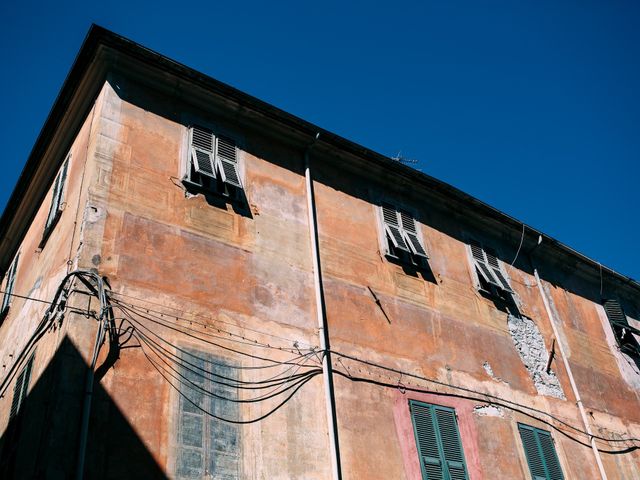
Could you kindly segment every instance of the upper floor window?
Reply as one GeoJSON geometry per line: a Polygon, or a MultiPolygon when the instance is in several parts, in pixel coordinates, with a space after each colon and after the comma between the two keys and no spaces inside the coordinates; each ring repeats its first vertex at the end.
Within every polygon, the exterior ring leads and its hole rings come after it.
{"type": "Polygon", "coordinates": [[[16,274],[17,266],[19,258],[19,253],[15,258],[8,270],[6,276],[6,280],[4,284],[4,294],[0,311],[0,320],[5,317],[9,309],[12,299],[12,294],[14,286],[16,274]]]}
{"type": "Polygon", "coordinates": [[[551,435],[548,431],[543,430],[523,424],[518,424],[518,427],[530,472],[533,480],[565,480],[562,472],[551,435]]]}
{"type": "Polygon", "coordinates": [[[621,351],[631,356],[640,357],[640,346],[634,334],[639,334],[638,330],[630,326],[626,315],[619,302],[613,299],[608,299],[603,302],[604,309],[612,328],[617,343],[621,351]]]}
{"type": "Polygon", "coordinates": [[[442,479],[468,480],[468,474],[461,443],[455,410],[444,406],[432,405],[412,400],[409,402],[417,447],[419,455],[423,480],[442,479]]]}
{"type": "Polygon", "coordinates": [[[513,294],[513,292],[506,275],[502,269],[499,261],[494,250],[484,246],[472,239],[469,244],[473,261],[479,281],[481,289],[488,291],[495,289],[513,294]]]}
{"type": "Polygon", "coordinates": [[[64,192],[66,181],[69,161],[71,157],[69,153],[60,171],[54,181],[52,198],[46,222],[42,241],[40,246],[42,246],[57,223],[62,213],[64,201],[64,192]]]}
{"type": "Polygon", "coordinates": [[[26,398],[29,386],[33,364],[34,354],[32,354],[27,363],[23,368],[17,378],[13,393],[13,397],[9,415],[11,419],[17,416],[20,412],[26,398]]]}
{"type": "Polygon", "coordinates": [[[386,244],[386,254],[392,257],[409,261],[414,264],[419,265],[428,259],[426,251],[419,232],[417,223],[413,217],[406,211],[397,209],[387,204],[383,204],[380,208],[382,224],[384,229],[386,244]]]}
{"type": "Polygon", "coordinates": [[[228,138],[214,134],[211,130],[198,126],[192,126],[189,131],[189,163],[185,180],[189,183],[208,191],[235,197],[242,188],[242,184],[240,178],[237,147],[234,141],[228,138]]]}

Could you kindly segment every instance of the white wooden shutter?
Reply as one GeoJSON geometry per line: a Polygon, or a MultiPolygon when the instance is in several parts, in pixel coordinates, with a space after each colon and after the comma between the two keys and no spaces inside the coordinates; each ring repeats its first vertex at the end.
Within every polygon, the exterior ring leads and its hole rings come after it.
{"type": "Polygon", "coordinates": [[[491,268],[487,264],[485,252],[478,242],[472,240],[470,243],[470,246],[475,265],[478,273],[486,282],[499,288],[502,288],[495,277],[491,268]]]}
{"type": "Polygon", "coordinates": [[[214,152],[215,138],[212,132],[206,129],[197,126],[191,127],[190,140],[191,162],[196,173],[216,179],[216,174],[214,152]]]}
{"type": "Polygon", "coordinates": [[[492,270],[499,284],[498,286],[504,290],[508,292],[513,293],[513,292],[507,279],[501,269],[497,258],[494,252],[488,249],[485,249],[485,254],[487,259],[487,263],[492,270]]]}
{"type": "MultiPolygon", "coordinates": [[[[51,227],[59,211],[59,206],[61,194],[62,186],[62,171],[56,177],[54,181],[53,190],[53,194],[47,219],[45,227],[46,231],[51,227]]],[[[66,162],[63,168],[67,169],[66,168],[66,162]]],[[[66,177],[66,171],[65,174],[66,177]]]]}
{"type": "Polygon", "coordinates": [[[19,255],[18,254],[11,265],[7,274],[7,280],[5,284],[5,291],[2,304],[2,308],[0,309],[0,313],[2,313],[9,307],[11,302],[15,279],[17,266],[19,255]]]}
{"type": "Polygon", "coordinates": [[[408,246],[413,254],[424,258],[428,258],[426,251],[419,237],[417,226],[415,219],[406,212],[400,211],[400,217],[402,232],[408,246]]]}
{"type": "Polygon", "coordinates": [[[394,247],[407,252],[410,252],[402,233],[398,212],[394,208],[384,204],[381,208],[384,227],[387,237],[392,243],[394,247]]]}
{"type": "Polygon", "coordinates": [[[228,139],[222,137],[218,137],[216,143],[216,162],[218,166],[221,177],[224,182],[242,189],[238,168],[237,157],[237,151],[235,143],[228,139]]]}

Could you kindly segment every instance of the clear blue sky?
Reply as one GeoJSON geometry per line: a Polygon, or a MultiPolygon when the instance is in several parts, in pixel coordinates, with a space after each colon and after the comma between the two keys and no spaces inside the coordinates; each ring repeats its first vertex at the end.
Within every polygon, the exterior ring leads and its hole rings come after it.
{"type": "Polygon", "coordinates": [[[3,71],[0,82],[2,164],[4,168],[0,180],[0,210],[4,206],[90,24],[94,22],[338,134],[386,155],[398,154],[419,160],[418,168],[469,193],[626,275],[640,280],[640,216],[637,212],[640,188],[640,1],[467,1],[365,2],[242,1],[226,2],[50,2],[25,0],[0,4],[0,45],[3,71]]]}

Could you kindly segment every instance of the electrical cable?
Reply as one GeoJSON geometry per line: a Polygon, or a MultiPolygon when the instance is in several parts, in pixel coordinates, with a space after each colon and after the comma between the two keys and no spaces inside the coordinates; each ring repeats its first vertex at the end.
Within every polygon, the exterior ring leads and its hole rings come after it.
{"type": "MultiPolygon", "coordinates": [[[[261,335],[265,335],[292,343],[295,343],[291,339],[266,332],[252,329],[248,327],[239,327],[235,324],[219,319],[215,319],[200,314],[192,313],[193,316],[207,320],[211,322],[225,324],[237,328],[241,328],[261,335]]],[[[118,301],[119,303],[138,308],[161,315],[169,316],[173,318],[178,318],[185,321],[198,324],[202,326],[208,326],[209,324],[200,323],[194,320],[174,315],[170,315],[166,313],[151,309],[142,306],[120,301],[118,301]]],[[[136,297],[131,295],[118,292],[111,292],[112,295],[121,296],[158,306],[164,308],[180,312],[183,311],[179,309],[136,297]]],[[[318,348],[318,347],[308,343],[297,340],[295,341],[300,345],[304,345],[311,349],[318,348]]]]}
{"type": "MultiPolygon", "coordinates": [[[[335,351],[331,352],[338,357],[341,357],[373,367],[388,371],[397,374],[413,378],[444,387],[469,393],[480,395],[490,399],[490,403],[495,403],[493,400],[532,411],[550,418],[568,428],[586,436],[589,436],[587,432],[566,422],[550,413],[525,405],[505,399],[495,395],[456,385],[449,384],[441,381],[413,374],[365,360],[335,351]]],[[[593,435],[593,438],[608,442],[640,442],[640,439],[635,438],[619,439],[611,439],[604,437],[593,435]]],[[[447,395],[456,395],[433,391],[428,393],[447,395]]],[[[479,398],[472,397],[475,400],[487,401],[479,398]]],[[[342,373],[347,378],[351,375],[342,373]]],[[[505,408],[511,408],[506,405],[505,408]]],[[[351,378],[357,378],[352,376],[351,378]]]]}
{"type": "MultiPolygon", "coordinates": [[[[255,403],[267,400],[275,397],[293,388],[307,379],[321,372],[319,368],[306,372],[297,378],[292,382],[289,380],[282,382],[269,392],[257,397],[246,399],[234,399],[222,396],[208,390],[193,382],[170,365],[160,357],[158,358],[171,370],[176,374],[169,374],[181,384],[193,389],[195,389],[208,396],[235,403],[255,403]],[[277,390],[283,385],[288,385],[280,390],[277,390]],[[182,379],[178,379],[176,375],[182,379]]],[[[219,382],[213,382],[218,384],[233,387],[234,386],[219,382]]],[[[160,367],[164,371],[168,373],[165,367],[160,367]]],[[[261,388],[269,388],[273,385],[266,387],[258,387],[261,388]]],[[[236,386],[234,387],[240,389],[245,387],[241,387],[236,386]]],[[[149,361],[154,362],[147,356],[149,361]]],[[[206,376],[201,378],[207,379],[206,376]]],[[[142,340],[142,343],[147,343],[142,340]]]]}

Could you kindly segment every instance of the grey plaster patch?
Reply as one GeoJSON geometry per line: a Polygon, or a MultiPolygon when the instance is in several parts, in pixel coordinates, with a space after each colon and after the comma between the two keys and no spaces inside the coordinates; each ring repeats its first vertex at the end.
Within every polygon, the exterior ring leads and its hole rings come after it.
{"type": "Polygon", "coordinates": [[[483,416],[500,417],[504,417],[504,413],[502,408],[497,406],[491,405],[479,405],[473,408],[476,415],[483,416]]]}
{"type": "Polygon", "coordinates": [[[543,338],[537,326],[531,319],[524,317],[520,318],[512,315],[508,316],[508,327],[515,346],[524,364],[532,378],[535,386],[539,394],[550,396],[561,399],[566,399],[557,377],[553,371],[546,372],[546,367],[548,360],[548,353],[545,347],[543,338]]]}

